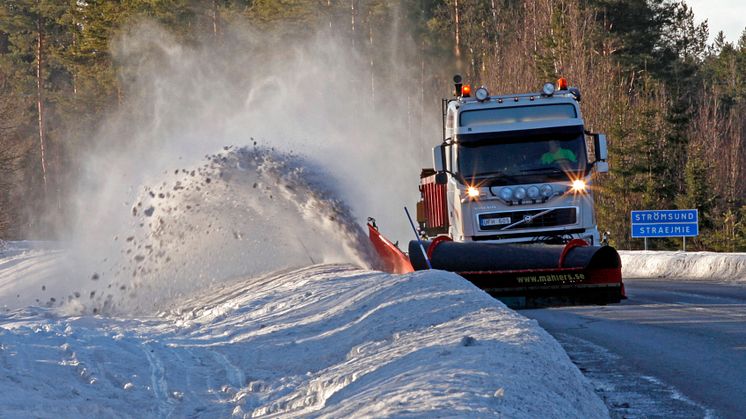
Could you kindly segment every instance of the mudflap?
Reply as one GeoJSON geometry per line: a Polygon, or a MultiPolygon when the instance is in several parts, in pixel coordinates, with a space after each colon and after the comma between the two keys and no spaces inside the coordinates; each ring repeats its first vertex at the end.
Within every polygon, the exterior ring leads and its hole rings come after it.
{"type": "MultiPolygon", "coordinates": [[[[424,243],[433,268],[455,272],[485,291],[499,299],[512,308],[522,308],[561,305],[618,303],[622,299],[626,298],[621,275],[621,261],[616,250],[608,246],[590,246],[582,240],[574,240],[564,246],[544,245],[518,245],[466,242],[453,242],[449,240],[433,240],[424,243]]],[[[417,270],[428,269],[416,241],[411,241],[409,247],[412,266],[417,270]]]]}

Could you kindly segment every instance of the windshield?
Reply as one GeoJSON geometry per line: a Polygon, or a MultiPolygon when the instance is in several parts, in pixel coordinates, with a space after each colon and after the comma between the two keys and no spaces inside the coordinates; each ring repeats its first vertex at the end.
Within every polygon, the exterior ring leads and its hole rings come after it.
{"type": "Polygon", "coordinates": [[[490,179],[490,184],[495,185],[542,182],[568,179],[568,173],[584,173],[587,166],[585,143],[583,135],[575,133],[553,134],[515,138],[485,139],[478,142],[466,142],[459,145],[457,166],[459,174],[468,180],[478,180],[490,179]]]}

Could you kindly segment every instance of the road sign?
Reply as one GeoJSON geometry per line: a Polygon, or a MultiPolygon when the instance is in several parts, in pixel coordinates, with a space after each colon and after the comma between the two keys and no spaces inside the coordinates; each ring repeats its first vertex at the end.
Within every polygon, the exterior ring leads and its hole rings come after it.
{"type": "Polygon", "coordinates": [[[693,237],[698,235],[698,209],[688,209],[686,210],[653,210],[631,211],[632,238],[671,237],[693,237]]]}

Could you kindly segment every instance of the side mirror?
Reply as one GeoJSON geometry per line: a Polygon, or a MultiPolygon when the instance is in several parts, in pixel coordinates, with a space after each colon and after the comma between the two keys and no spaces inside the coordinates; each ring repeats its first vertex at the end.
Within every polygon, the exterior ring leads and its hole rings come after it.
{"type": "Polygon", "coordinates": [[[439,144],[433,148],[433,164],[434,170],[438,173],[445,171],[445,159],[444,148],[443,144],[439,144]]]}
{"type": "Polygon", "coordinates": [[[596,134],[594,137],[595,145],[594,143],[596,161],[606,161],[608,157],[607,139],[605,134],[596,134]]]}

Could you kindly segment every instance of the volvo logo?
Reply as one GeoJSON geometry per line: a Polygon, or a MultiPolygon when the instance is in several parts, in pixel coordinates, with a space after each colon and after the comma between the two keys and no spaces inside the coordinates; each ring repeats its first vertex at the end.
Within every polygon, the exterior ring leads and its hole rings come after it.
{"type": "Polygon", "coordinates": [[[534,218],[530,215],[524,215],[523,217],[523,221],[526,223],[531,223],[531,222],[533,219],[534,218]]]}

